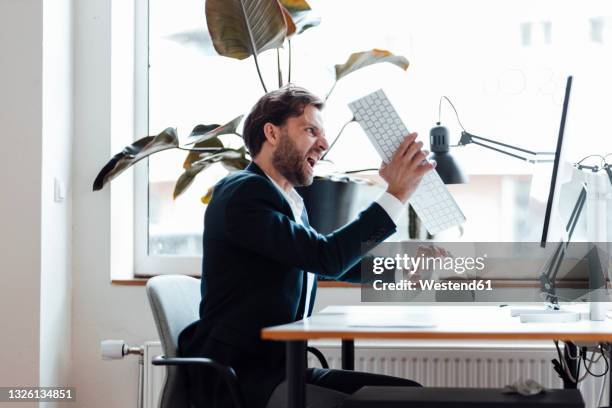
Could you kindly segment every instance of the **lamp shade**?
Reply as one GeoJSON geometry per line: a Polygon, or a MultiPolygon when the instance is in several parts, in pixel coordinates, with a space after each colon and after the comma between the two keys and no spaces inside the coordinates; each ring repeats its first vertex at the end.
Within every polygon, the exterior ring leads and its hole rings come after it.
{"type": "Polygon", "coordinates": [[[432,153],[428,158],[435,160],[437,164],[435,169],[445,184],[458,184],[467,183],[469,180],[450,153],[432,153]]]}
{"type": "Polygon", "coordinates": [[[428,158],[437,161],[436,170],[445,184],[458,184],[467,183],[468,179],[458,164],[449,152],[448,131],[446,127],[442,126],[436,126],[430,130],[430,139],[431,153],[428,158]]]}

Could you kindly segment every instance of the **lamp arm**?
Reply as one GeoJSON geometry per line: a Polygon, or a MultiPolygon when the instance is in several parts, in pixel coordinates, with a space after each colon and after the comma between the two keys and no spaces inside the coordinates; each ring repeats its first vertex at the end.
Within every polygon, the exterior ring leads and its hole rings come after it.
{"type": "Polygon", "coordinates": [[[612,184],[612,170],[610,165],[605,163],[604,168],[607,174],[611,184],[612,184]]]}
{"type": "Polygon", "coordinates": [[[541,287],[542,291],[546,293],[547,301],[556,304],[557,302],[555,282],[562,262],[572,237],[574,231],[586,201],[587,192],[585,187],[583,187],[573,209],[567,225],[566,226],[566,231],[568,234],[567,242],[560,242],[557,247],[545,271],[541,274],[540,279],[541,287]]]}
{"type": "Polygon", "coordinates": [[[526,157],[516,153],[491,146],[487,144],[478,142],[478,140],[503,147],[520,152],[526,153],[533,156],[544,155],[554,155],[554,152],[536,152],[490,139],[475,135],[463,130],[459,143],[460,146],[471,144],[475,144],[516,158],[525,161],[534,163],[541,162],[553,162],[549,159],[541,159],[526,157]]]}
{"type": "Polygon", "coordinates": [[[501,149],[478,142],[474,141],[471,141],[472,144],[478,145],[486,148],[506,155],[511,156],[524,161],[530,161],[530,159],[521,156],[516,154],[505,151],[501,149]]]}

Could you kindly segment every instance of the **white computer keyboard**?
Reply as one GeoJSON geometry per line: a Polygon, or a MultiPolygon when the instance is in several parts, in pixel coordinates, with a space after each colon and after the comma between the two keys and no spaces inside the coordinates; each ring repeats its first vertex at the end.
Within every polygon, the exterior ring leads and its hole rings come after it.
{"type": "MultiPolygon", "coordinates": [[[[408,130],[382,90],[378,90],[349,104],[355,118],[360,124],[382,159],[386,162],[390,161],[394,152],[408,134],[408,130]]],[[[429,233],[433,235],[452,227],[462,224],[466,219],[461,210],[439,176],[436,171],[430,171],[423,178],[418,188],[409,201],[424,224],[429,233]]]]}

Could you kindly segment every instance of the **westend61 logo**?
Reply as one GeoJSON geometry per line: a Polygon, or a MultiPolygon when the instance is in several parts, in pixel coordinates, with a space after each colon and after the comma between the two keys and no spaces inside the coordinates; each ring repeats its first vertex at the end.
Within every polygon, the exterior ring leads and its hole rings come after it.
{"type": "Polygon", "coordinates": [[[396,254],[395,257],[373,257],[372,272],[377,275],[383,274],[385,271],[394,270],[402,270],[413,274],[420,270],[433,271],[451,271],[460,276],[466,272],[478,271],[479,272],[485,269],[484,257],[431,257],[423,255],[415,257],[404,254],[396,254]]]}

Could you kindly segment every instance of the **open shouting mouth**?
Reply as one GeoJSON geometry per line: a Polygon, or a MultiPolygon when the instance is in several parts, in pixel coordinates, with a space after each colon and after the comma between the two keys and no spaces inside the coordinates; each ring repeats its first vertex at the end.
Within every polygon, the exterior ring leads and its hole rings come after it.
{"type": "Polygon", "coordinates": [[[319,159],[318,158],[317,156],[313,154],[309,154],[306,158],[306,161],[312,170],[314,167],[319,159]]]}

